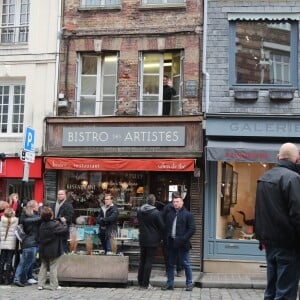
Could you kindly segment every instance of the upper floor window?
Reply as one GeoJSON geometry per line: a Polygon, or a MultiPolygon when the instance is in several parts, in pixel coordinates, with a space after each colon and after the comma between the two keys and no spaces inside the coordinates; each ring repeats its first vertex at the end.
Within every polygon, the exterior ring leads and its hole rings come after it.
{"type": "Polygon", "coordinates": [[[121,4],[121,0],[81,0],[81,8],[94,8],[105,7],[120,6],[121,4]]]}
{"type": "Polygon", "coordinates": [[[29,22],[29,0],[2,0],[1,23],[1,43],[23,43],[28,42],[29,22]]]}
{"type": "Polygon", "coordinates": [[[140,57],[140,96],[140,100],[138,104],[139,115],[182,115],[181,91],[182,83],[182,69],[183,53],[179,51],[175,52],[157,53],[142,53],[140,57]]]}
{"type": "Polygon", "coordinates": [[[145,5],[161,5],[178,4],[185,4],[186,1],[184,0],[142,0],[142,4],[145,5]]]}
{"type": "Polygon", "coordinates": [[[118,59],[117,55],[113,54],[99,55],[85,54],[80,56],[79,62],[78,81],[77,103],[76,107],[78,116],[102,116],[115,115],[116,109],[116,100],[117,78],[117,67],[118,59]]]}
{"type": "Polygon", "coordinates": [[[289,21],[243,21],[238,20],[230,22],[230,85],[244,85],[293,86],[297,86],[297,65],[298,37],[297,22],[289,21]]]}
{"type": "Polygon", "coordinates": [[[0,84],[0,133],[23,133],[24,111],[25,87],[25,85],[21,84],[0,84]]]}

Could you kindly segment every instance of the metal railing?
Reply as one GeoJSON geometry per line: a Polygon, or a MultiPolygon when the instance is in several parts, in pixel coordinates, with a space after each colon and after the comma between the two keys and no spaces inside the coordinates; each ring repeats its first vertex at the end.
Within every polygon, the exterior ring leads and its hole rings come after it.
{"type": "Polygon", "coordinates": [[[124,101],[120,100],[113,103],[109,100],[93,101],[88,101],[86,102],[81,100],[75,101],[75,115],[80,116],[113,116],[122,114],[126,115],[147,116],[163,116],[163,103],[170,103],[170,111],[168,116],[181,116],[183,112],[183,101],[178,99],[168,100],[156,100],[150,99],[148,100],[144,99],[142,100],[136,100],[124,101]],[[95,107],[102,107],[102,113],[96,111],[95,107]],[[161,109],[158,107],[161,106],[161,109]]]}

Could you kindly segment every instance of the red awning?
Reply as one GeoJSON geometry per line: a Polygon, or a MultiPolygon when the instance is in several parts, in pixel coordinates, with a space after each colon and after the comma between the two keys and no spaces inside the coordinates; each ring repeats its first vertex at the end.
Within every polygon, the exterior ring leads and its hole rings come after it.
{"type": "Polygon", "coordinates": [[[54,158],[45,158],[45,169],[69,170],[92,171],[156,171],[173,172],[171,171],[181,172],[194,171],[194,159],[111,159],[89,158],[60,158],[56,157],[54,158]]]}

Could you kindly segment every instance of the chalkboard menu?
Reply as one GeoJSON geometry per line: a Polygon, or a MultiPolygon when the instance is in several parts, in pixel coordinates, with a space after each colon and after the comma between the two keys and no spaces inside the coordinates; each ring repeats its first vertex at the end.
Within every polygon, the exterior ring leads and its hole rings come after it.
{"type": "Polygon", "coordinates": [[[189,80],[185,81],[185,96],[188,97],[197,97],[198,95],[198,82],[195,80],[189,80]]]}

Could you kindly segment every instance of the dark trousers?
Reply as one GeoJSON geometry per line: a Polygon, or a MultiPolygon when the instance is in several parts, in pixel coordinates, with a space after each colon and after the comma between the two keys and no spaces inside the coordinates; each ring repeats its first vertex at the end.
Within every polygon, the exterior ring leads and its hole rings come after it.
{"type": "Polygon", "coordinates": [[[110,238],[106,232],[106,230],[100,230],[100,232],[99,236],[103,250],[105,251],[105,254],[112,251],[111,245],[110,238]]]}
{"type": "Polygon", "coordinates": [[[298,253],[293,249],[285,249],[279,248],[267,247],[266,251],[267,269],[267,286],[265,290],[264,298],[265,300],[284,299],[296,299],[300,273],[300,253],[298,253]]]}
{"type": "Polygon", "coordinates": [[[141,245],[140,250],[140,259],[138,273],[138,282],[139,286],[141,286],[147,288],[149,285],[152,266],[154,259],[156,253],[157,247],[142,247],[141,245]]]}
{"type": "MultiPolygon", "coordinates": [[[[182,258],[180,255],[180,253],[177,253],[176,262],[176,272],[178,273],[182,271],[183,271],[183,267],[182,258]]],[[[167,243],[165,240],[162,247],[164,259],[166,272],[167,272],[167,266],[168,268],[167,259],[168,261],[167,254],[167,243]]]]}
{"type": "Polygon", "coordinates": [[[12,270],[13,272],[12,262],[15,251],[13,248],[13,250],[7,249],[3,249],[1,250],[0,261],[0,281],[5,283],[6,284],[10,284],[12,281],[13,275],[12,270]],[[6,265],[6,269],[5,276],[4,275],[4,268],[6,265]]]}

